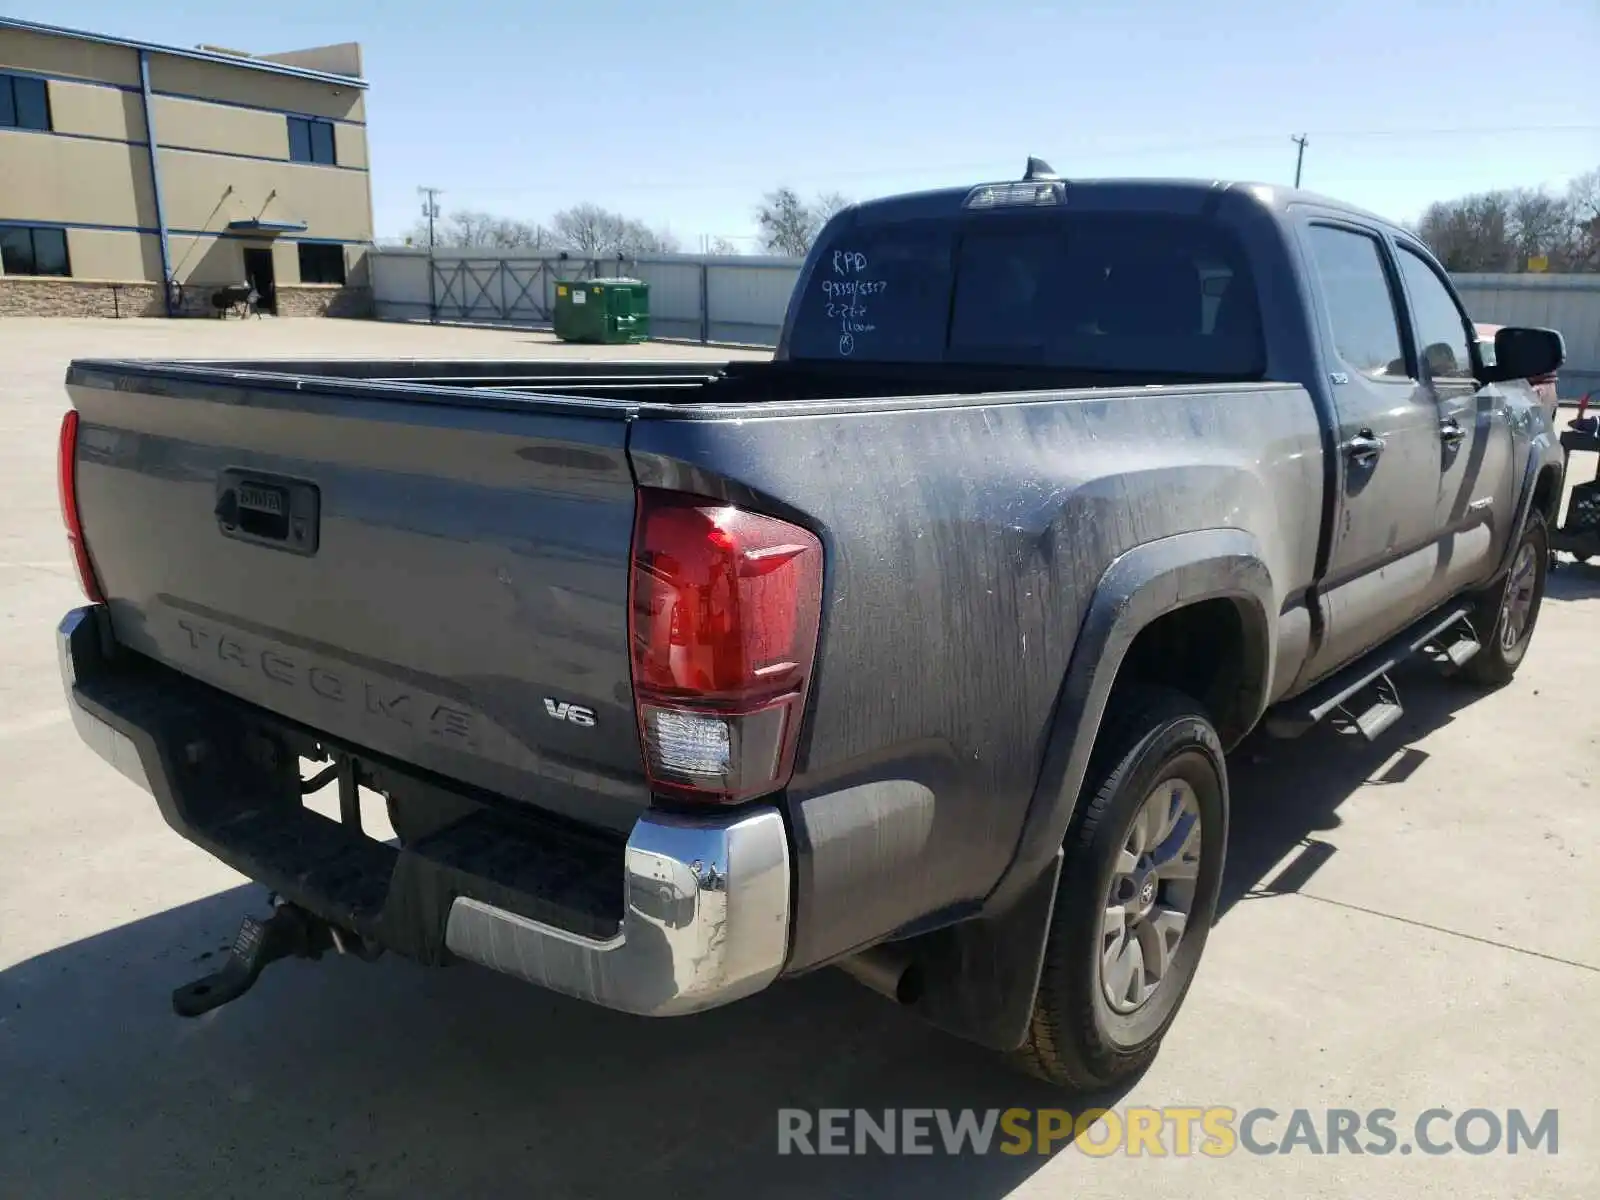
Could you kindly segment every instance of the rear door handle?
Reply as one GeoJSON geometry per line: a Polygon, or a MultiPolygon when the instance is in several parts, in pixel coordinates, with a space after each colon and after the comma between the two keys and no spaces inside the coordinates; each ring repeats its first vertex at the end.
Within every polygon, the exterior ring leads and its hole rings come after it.
{"type": "Polygon", "coordinates": [[[1345,443],[1343,448],[1348,458],[1355,463],[1362,466],[1369,466],[1374,463],[1385,447],[1384,439],[1373,434],[1371,430],[1364,429],[1345,443]]]}
{"type": "Polygon", "coordinates": [[[1452,417],[1440,422],[1440,434],[1442,442],[1448,447],[1458,447],[1466,437],[1466,433],[1457,420],[1452,417]]]}

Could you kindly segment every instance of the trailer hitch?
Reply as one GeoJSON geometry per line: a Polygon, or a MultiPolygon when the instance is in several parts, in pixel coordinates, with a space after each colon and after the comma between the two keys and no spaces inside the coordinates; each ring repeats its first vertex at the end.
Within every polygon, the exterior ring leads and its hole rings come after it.
{"type": "Polygon", "coordinates": [[[174,990],[172,997],[173,1010],[181,1017],[198,1017],[242,996],[253,986],[267,965],[282,958],[295,957],[317,960],[329,949],[369,959],[377,957],[381,949],[293,904],[280,901],[269,918],[245,917],[226,961],[219,970],[174,990]]]}

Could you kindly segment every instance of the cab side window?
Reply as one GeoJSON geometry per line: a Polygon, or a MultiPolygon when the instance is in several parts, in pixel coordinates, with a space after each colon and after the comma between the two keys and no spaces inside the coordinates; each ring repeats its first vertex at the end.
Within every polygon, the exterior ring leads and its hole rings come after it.
{"type": "Polygon", "coordinates": [[[1328,313],[1335,350],[1348,367],[1376,379],[1408,378],[1395,304],[1383,263],[1382,249],[1376,237],[1340,227],[1315,225],[1309,231],[1312,254],[1328,313]]]}
{"type": "Polygon", "coordinates": [[[1430,377],[1436,380],[1469,380],[1473,378],[1473,367],[1465,318],[1448,289],[1428,262],[1402,244],[1399,248],[1398,261],[1412,311],[1419,354],[1426,364],[1430,377]]]}

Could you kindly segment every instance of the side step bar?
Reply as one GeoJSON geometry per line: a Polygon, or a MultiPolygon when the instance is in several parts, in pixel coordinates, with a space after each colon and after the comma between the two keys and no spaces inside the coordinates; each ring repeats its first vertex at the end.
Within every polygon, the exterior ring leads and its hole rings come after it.
{"type": "Polygon", "coordinates": [[[1398,690],[1388,674],[1383,674],[1351,698],[1352,703],[1342,704],[1335,710],[1336,718],[1341,720],[1344,727],[1359,733],[1369,742],[1374,741],[1398,721],[1404,710],[1399,698],[1398,690]]]}
{"type": "Polygon", "coordinates": [[[1262,726],[1271,737],[1296,738],[1329,717],[1335,717],[1371,742],[1392,726],[1404,711],[1389,673],[1403,661],[1421,652],[1445,669],[1460,668],[1482,648],[1468,617],[1474,607],[1465,601],[1429,615],[1302,694],[1279,705],[1269,712],[1262,726]]]}

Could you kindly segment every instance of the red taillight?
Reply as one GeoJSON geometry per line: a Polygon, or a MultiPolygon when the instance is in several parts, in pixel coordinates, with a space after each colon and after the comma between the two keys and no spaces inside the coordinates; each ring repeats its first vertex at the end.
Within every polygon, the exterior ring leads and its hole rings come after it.
{"type": "Polygon", "coordinates": [[[58,450],[58,491],[62,515],[82,591],[91,602],[104,604],[104,596],[95,575],[84,538],[78,506],[76,487],[76,455],[79,418],[77,410],[68,410],[62,420],[58,450]]]}
{"type": "Polygon", "coordinates": [[[649,777],[656,792],[686,800],[734,803],[784,787],[791,773],[820,622],[823,551],[815,534],[787,522],[741,510],[716,500],[653,489],[639,490],[630,579],[630,633],[634,698],[649,777]]]}

